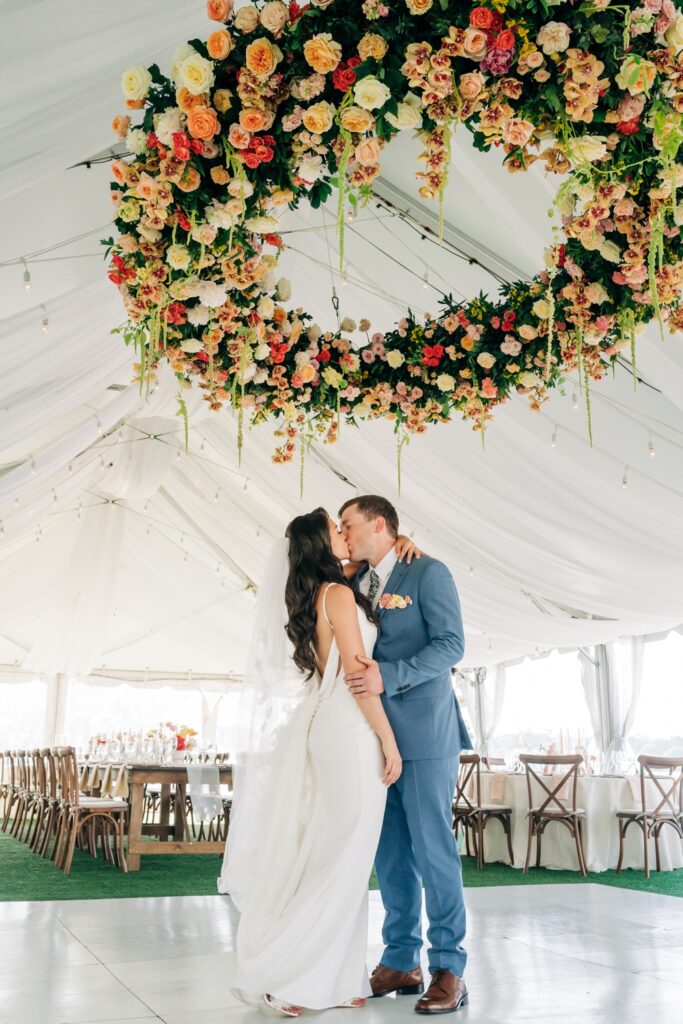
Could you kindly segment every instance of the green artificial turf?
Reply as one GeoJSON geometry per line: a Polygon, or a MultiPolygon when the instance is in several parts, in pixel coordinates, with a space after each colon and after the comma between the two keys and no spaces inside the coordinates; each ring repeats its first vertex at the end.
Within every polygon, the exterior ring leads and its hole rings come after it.
{"type": "MultiPolygon", "coordinates": [[[[48,860],[42,860],[23,843],[0,831],[0,901],[19,901],[198,895],[214,894],[222,859],[212,855],[188,856],[143,856],[140,872],[125,874],[103,861],[101,857],[94,859],[84,852],[76,850],[70,876],[66,877],[48,860]]],[[[486,865],[482,871],[478,871],[471,858],[463,857],[464,883],[466,887],[512,885],[595,883],[683,897],[683,869],[652,875],[649,881],[644,879],[642,872],[627,869],[619,876],[613,871],[590,875],[584,880],[578,872],[532,869],[528,875],[501,864],[486,865]]],[[[374,873],[369,886],[377,889],[374,873]]]]}

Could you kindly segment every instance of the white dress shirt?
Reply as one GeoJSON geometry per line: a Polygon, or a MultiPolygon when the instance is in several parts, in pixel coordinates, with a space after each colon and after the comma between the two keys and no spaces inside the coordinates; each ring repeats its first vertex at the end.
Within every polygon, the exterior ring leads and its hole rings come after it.
{"type": "MultiPolygon", "coordinates": [[[[373,601],[373,608],[376,608],[378,604],[390,575],[397,561],[397,555],[395,547],[392,547],[384,557],[373,569],[379,578],[379,587],[377,592],[373,601]]],[[[370,573],[373,567],[371,565],[369,570],[365,573],[359,585],[359,589],[367,598],[370,586],[370,573]]]]}

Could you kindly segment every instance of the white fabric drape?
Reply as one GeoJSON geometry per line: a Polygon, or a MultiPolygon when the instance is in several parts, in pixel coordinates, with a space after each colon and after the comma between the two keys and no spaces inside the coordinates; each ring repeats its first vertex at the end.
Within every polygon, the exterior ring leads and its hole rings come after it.
{"type": "Polygon", "coordinates": [[[620,758],[632,756],[627,740],[633,725],[640,697],[643,672],[645,638],[641,637],[623,637],[605,645],[597,645],[592,651],[580,650],[583,690],[590,713],[596,743],[608,767],[619,767],[616,763],[620,758]]]}
{"type": "Polygon", "coordinates": [[[505,696],[506,670],[502,665],[488,667],[480,667],[460,674],[467,708],[475,729],[475,749],[483,757],[488,757],[490,750],[490,742],[495,735],[503,709],[505,696]]]}

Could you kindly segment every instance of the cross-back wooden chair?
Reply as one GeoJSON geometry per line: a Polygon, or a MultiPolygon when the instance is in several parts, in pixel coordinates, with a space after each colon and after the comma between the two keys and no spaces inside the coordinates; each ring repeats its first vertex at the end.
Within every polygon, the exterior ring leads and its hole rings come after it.
{"type": "Polygon", "coordinates": [[[501,824],[506,835],[511,866],[514,862],[511,834],[511,825],[512,807],[498,804],[483,804],[481,798],[480,754],[461,754],[460,767],[452,808],[453,814],[453,829],[457,840],[460,827],[462,826],[465,838],[466,855],[470,856],[469,834],[472,833],[473,846],[478,868],[482,869],[485,863],[484,850],[484,832],[489,821],[498,820],[501,824]]]}
{"type": "Polygon", "coordinates": [[[650,877],[648,842],[649,838],[654,838],[656,871],[661,871],[659,836],[664,826],[668,825],[683,839],[683,758],[669,758],[646,755],[640,755],[638,759],[640,767],[640,787],[641,807],[617,811],[619,830],[619,857],[616,871],[621,872],[624,854],[624,842],[627,829],[634,823],[641,829],[643,840],[644,872],[646,878],[650,877]]]}
{"type": "Polygon", "coordinates": [[[126,816],[128,805],[126,800],[103,797],[82,797],[79,790],[79,772],[74,747],[59,747],[53,749],[61,796],[59,827],[53,855],[56,864],[68,875],[70,871],[76,844],[85,829],[89,830],[89,847],[92,854],[96,853],[96,826],[100,828],[104,855],[107,860],[127,872],[124,845],[126,816]]]}
{"type": "Polygon", "coordinates": [[[577,790],[579,766],[583,761],[582,755],[542,755],[520,754],[519,759],[525,766],[529,806],[528,813],[528,840],[524,874],[528,874],[533,838],[537,837],[536,868],[541,866],[541,844],[543,833],[550,823],[557,822],[566,827],[575,842],[580,872],[585,877],[587,873],[583,845],[582,824],[586,814],[584,809],[577,807],[577,790]],[[560,769],[560,774],[543,774],[543,768],[560,769]],[[572,794],[568,798],[563,795],[565,788],[572,794]]]}
{"type": "Polygon", "coordinates": [[[9,750],[2,753],[2,781],[0,785],[0,797],[2,801],[2,815],[0,821],[0,826],[4,832],[8,830],[13,808],[18,796],[18,790],[14,752],[9,750]]]}
{"type": "Polygon", "coordinates": [[[21,838],[27,818],[31,797],[31,773],[30,754],[24,750],[15,750],[13,754],[15,770],[16,790],[15,800],[13,806],[13,820],[9,833],[16,838],[21,838]]]}

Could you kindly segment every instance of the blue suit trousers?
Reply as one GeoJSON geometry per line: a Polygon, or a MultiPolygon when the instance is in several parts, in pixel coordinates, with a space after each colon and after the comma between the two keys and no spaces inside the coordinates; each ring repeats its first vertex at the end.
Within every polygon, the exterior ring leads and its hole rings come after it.
{"type": "Polygon", "coordinates": [[[467,956],[462,944],[467,929],[460,858],[452,829],[452,802],[458,770],[459,757],[404,760],[402,776],[388,790],[385,816],[376,859],[376,870],[385,912],[383,931],[384,952],[381,963],[398,971],[408,972],[420,964],[420,952],[423,944],[421,918],[423,886],[428,920],[428,961],[430,970],[445,968],[462,978],[467,956]]]}

